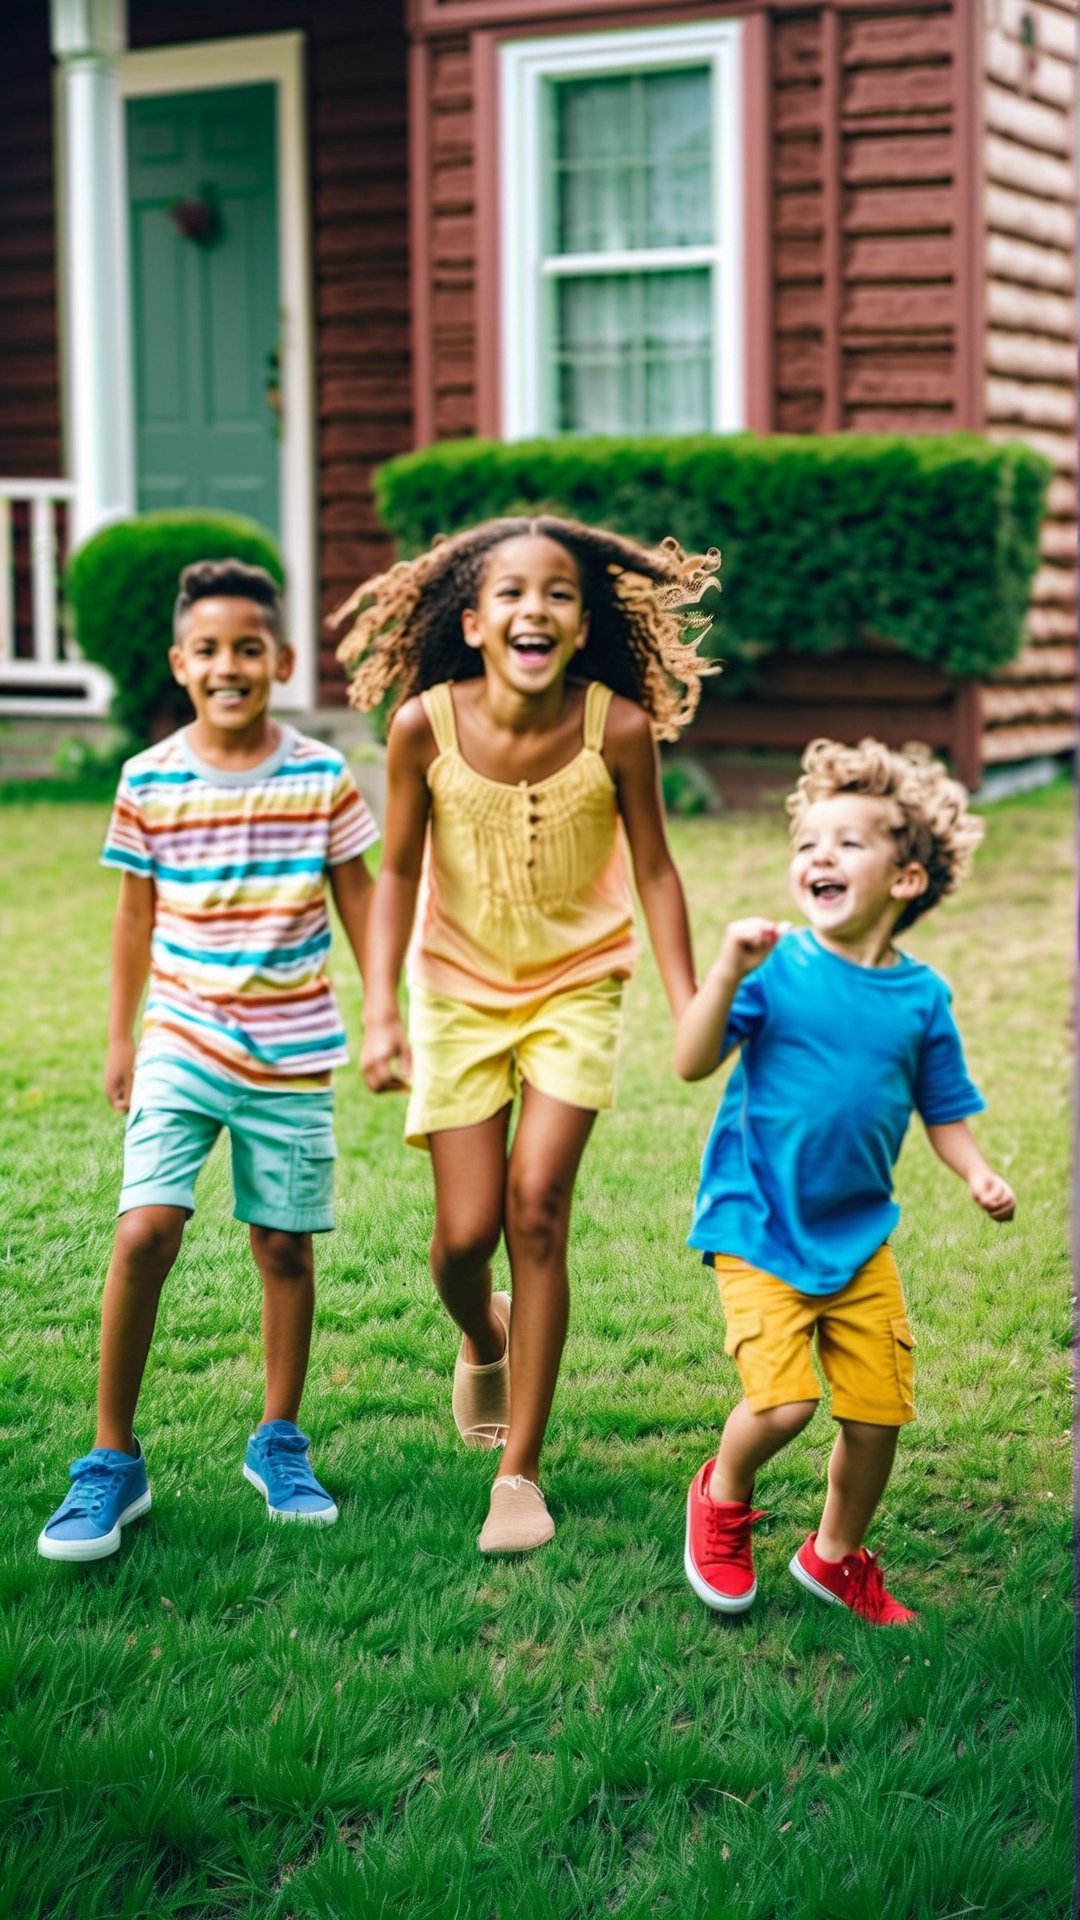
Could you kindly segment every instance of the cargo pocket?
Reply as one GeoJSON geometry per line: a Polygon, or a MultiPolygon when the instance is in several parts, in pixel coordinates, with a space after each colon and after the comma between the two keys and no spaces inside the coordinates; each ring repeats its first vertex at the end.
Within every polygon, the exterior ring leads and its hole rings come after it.
{"type": "Polygon", "coordinates": [[[915,1343],[906,1318],[900,1317],[891,1319],[890,1324],[893,1340],[896,1377],[900,1403],[907,1411],[914,1412],[914,1349],[915,1343]]]}
{"type": "Polygon", "coordinates": [[[751,1399],[762,1386],[760,1338],[763,1324],[761,1313],[734,1311],[727,1316],[724,1347],[725,1353],[735,1360],[746,1396],[751,1399]]]}
{"type": "Polygon", "coordinates": [[[293,1142],[290,1161],[289,1204],[299,1210],[326,1210],[332,1206],[334,1165],[337,1155],[336,1143],[332,1127],[309,1128],[293,1142]]]}

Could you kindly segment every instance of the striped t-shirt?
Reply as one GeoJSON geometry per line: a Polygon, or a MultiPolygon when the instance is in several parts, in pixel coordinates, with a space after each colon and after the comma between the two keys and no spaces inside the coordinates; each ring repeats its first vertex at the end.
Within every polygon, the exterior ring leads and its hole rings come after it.
{"type": "Polygon", "coordinates": [[[137,1063],[179,1059],[226,1082],[290,1091],[347,1060],[346,1035],[326,972],[330,933],[325,891],[325,871],[360,854],[379,838],[377,828],[340,753],[284,725],[278,745],[265,762],[245,772],[226,772],[198,760],[183,729],[124,764],[101,862],[153,880],[155,891],[150,984],[137,1063]]]}

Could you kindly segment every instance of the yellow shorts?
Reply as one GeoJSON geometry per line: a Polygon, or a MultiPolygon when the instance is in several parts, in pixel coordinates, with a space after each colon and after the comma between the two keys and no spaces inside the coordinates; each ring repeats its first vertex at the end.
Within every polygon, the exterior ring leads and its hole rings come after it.
{"type": "Polygon", "coordinates": [[[820,1389],[810,1356],[811,1340],[816,1329],[819,1361],[831,1389],[831,1413],[836,1418],[897,1427],[916,1419],[913,1395],[913,1343],[900,1278],[890,1247],[882,1246],[844,1288],[825,1296],[807,1295],[736,1257],[717,1253],[711,1256],[726,1320],[725,1351],[736,1360],[747,1403],[755,1413],[795,1402],[820,1399],[820,1389]]]}
{"type": "Polygon", "coordinates": [[[409,1144],[424,1149],[432,1132],[478,1124],[492,1117],[514,1098],[523,1080],[540,1092],[580,1108],[597,1111],[613,1106],[623,980],[608,978],[566,990],[511,1008],[480,1008],[417,986],[411,988],[409,1022],[414,1074],[404,1137],[409,1144]]]}

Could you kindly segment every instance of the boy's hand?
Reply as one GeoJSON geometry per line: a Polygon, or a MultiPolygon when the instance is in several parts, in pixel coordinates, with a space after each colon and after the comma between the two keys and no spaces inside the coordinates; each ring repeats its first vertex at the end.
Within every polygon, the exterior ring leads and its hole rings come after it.
{"type": "Polygon", "coordinates": [[[761,917],[749,917],[729,924],[725,932],[720,958],[722,963],[740,980],[758,967],[768,956],[786,929],[786,923],[777,923],[761,917]]]}
{"type": "Polygon", "coordinates": [[[374,1093],[409,1090],[412,1080],[412,1060],[405,1029],[399,1013],[395,1010],[390,1016],[366,1018],[360,1065],[361,1071],[368,1087],[374,1093]]]}
{"type": "Polygon", "coordinates": [[[107,1100],[114,1110],[125,1113],[129,1111],[134,1071],[135,1051],[134,1041],[126,1040],[110,1040],[107,1049],[104,1076],[104,1089],[107,1100]]]}
{"type": "Polygon", "coordinates": [[[1014,1218],[1016,1206],[1015,1196],[1008,1184],[990,1168],[986,1167],[973,1172],[969,1179],[969,1190],[976,1203],[995,1221],[1004,1222],[1014,1218]]]}

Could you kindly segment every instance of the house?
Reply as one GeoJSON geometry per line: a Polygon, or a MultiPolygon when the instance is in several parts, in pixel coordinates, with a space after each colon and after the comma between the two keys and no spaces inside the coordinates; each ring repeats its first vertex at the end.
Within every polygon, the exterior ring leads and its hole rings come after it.
{"type": "Polygon", "coordinates": [[[277,531],[289,570],[299,665],[290,696],[301,709],[343,696],[325,618],[360,576],[388,558],[369,489],[372,468],[392,454],[445,437],[587,431],[921,432],[966,428],[1034,442],[1056,468],[1023,652],[987,685],[955,687],[898,658],[792,666],[735,725],[745,746],[813,729],[816,709],[858,689],[861,709],[923,703],[970,781],[989,765],[1072,749],[1076,671],[1076,8],[1073,0],[466,0],[112,0],[55,0],[11,13],[0,68],[0,712],[101,710],[101,678],[66,652],[56,608],[56,551],[121,511],[186,502],[236,506],[277,531]]]}

